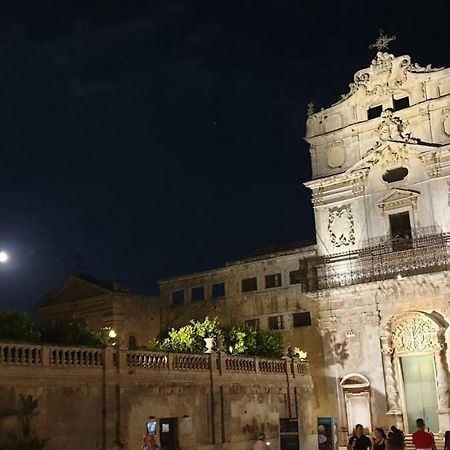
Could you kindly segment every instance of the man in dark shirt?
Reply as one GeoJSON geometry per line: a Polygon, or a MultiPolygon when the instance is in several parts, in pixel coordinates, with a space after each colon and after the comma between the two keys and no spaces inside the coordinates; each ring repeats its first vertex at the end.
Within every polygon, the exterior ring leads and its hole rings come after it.
{"type": "Polygon", "coordinates": [[[347,447],[348,450],[365,450],[372,449],[372,443],[370,439],[364,434],[364,429],[361,424],[357,424],[354,431],[354,435],[350,438],[347,447]]]}

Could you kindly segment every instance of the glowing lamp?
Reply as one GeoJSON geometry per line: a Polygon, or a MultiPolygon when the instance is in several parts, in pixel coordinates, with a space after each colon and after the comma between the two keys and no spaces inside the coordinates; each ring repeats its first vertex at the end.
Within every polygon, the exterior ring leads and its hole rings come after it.
{"type": "Polygon", "coordinates": [[[9,258],[9,255],[4,251],[0,251],[0,263],[4,263],[3,264],[7,262],[9,258]]]}

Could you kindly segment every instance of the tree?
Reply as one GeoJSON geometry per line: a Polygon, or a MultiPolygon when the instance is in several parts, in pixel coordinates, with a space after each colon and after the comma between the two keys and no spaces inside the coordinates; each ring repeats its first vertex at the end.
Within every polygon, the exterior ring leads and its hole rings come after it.
{"type": "Polygon", "coordinates": [[[0,310],[0,339],[7,340],[37,342],[39,341],[39,332],[35,324],[27,313],[23,312],[6,310],[0,310]]]}
{"type": "Polygon", "coordinates": [[[45,343],[73,345],[79,345],[95,347],[101,347],[105,345],[105,342],[101,332],[90,329],[84,322],[77,320],[73,320],[69,321],[54,321],[46,323],[41,329],[41,340],[45,343]]]}

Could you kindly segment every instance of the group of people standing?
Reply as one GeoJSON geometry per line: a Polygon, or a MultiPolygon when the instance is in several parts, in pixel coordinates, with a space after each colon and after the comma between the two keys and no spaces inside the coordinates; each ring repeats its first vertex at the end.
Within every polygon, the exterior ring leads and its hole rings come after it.
{"type": "MultiPolygon", "coordinates": [[[[359,424],[355,427],[353,434],[350,438],[347,447],[348,450],[405,450],[405,440],[403,432],[396,427],[392,426],[387,436],[382,428],[376,428],[372,439],[365,435],[363,425],[359,424]]],[[[413,433],[412,438],[413,444],[417,450],[436,450],[435,440],[433,435],[425,426],[424,420],[420,418],[416,420],[417,431],[413,433]]]]}

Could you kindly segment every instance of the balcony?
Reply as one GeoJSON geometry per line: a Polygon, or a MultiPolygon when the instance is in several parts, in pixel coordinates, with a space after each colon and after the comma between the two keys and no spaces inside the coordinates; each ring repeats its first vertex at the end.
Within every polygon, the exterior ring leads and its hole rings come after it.
{"type": "Polygon", "coordinates": [[[315,283],[310,283],[310,291],[384,280],[414,275],[441,271],[450,269],[450,233],[437,232],[434,227],[416,229],[412,237],[397,237],[385,236],[370,240],[362,249],[317,258],[316,268],[317,272],[317,279],[315,283]]]}

